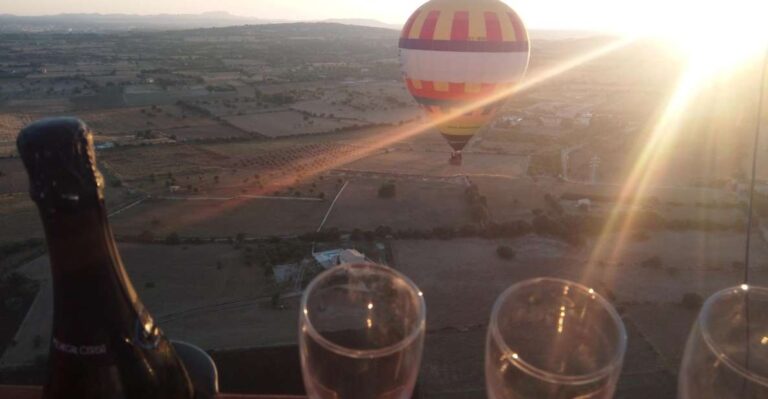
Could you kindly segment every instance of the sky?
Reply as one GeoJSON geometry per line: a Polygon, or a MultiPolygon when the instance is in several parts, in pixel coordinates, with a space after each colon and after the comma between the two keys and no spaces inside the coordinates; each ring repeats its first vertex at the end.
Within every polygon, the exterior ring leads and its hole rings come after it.
{"type": "MultiPolygon", "coordinates": [[[[419,0],[390,0],[382,1],[358,0],[136,0],[0,0],[0,12],[21,15],[42,15],[64,13],[128,13],[132,14],[195,13],[214,11],[225,11],[236,15],[256,17],[267,19],[314,20],[334,18],[368,18],[394,24],[402,24],[415,9],[425,1],[419,0]]],[[[581,29],[586,30],[621,30],[643,23],[638,20],[671,1],[677,2],[686,0],[577,0],[506,0],[523,18],[531,28],[581,29]]]]}
{"type": "MultiPolygon", "coordinates": [[[[374,19],[393,24],[402,24],[424,0],[191,0],[0,0],[0,12],[21,15],[46,15],[62,13],[86,13],[173,14],[224,11],[236,15],[272,19],[295,20],[318,20],[334,18],[359,18],[374,19]]],[[[706,22],[712,30],[728,21],[727,12],[739,9],[750,15],[765,15],[767,0],[520,0],[503,0],[519,13],[530,29],[570,29],[632,33],[642,33],[655,30],[684,29],[688,22],[708,17],[716,20],[706,22]],[[759,5],[760,10],[746,11],[759,5]]]]}

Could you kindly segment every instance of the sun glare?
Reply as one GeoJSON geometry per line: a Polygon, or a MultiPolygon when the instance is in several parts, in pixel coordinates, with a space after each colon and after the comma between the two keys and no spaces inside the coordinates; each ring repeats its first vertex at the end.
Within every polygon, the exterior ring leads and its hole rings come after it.
{"type": "Polygon", "coordinates": [[[654,10],[655,16],[648,16],[648,20],[655,21],[651,25],[652,32],[687,55],[701,74],[715,73],[738,65],[765,52],[768,45],[768,25],[764,20],[768,12],[768,2],[760,0],[736,0],[734,1],[670,1],[663,10],[654,10]]]}
{"type": "MultiPolygon", "coordinates": [[[[704,88],[718,81],[726,81],[744,72],[743,65],[761,63],[768,54],[768,26],[762,20],[768,13],[768,2],[737,0],[729,2],[714,2],[672,1],[662,10],[649,10],[646,20],[654,23],[639,35],[655,37],[672,46],[687,58],[686,67],[680,76],[676,86],[642,150],[635,160],[620,192],[620,201],[637,208],[659,182],[658,178],[665,173],[665,160],[669,158],[680,130],[681,124],[693,101],[704,88]]],[[[585,274],[596,272],[594,267],[602,258],[615,262],[627,248],[634,225],[637,221],[634,213],[626,216],[620,207],[615,207],[603,229],[603,233],[593,249],[585,274]]]]}

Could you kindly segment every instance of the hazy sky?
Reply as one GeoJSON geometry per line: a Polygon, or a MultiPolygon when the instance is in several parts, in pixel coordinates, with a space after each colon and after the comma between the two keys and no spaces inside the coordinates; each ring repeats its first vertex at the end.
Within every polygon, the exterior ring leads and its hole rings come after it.
{"type": "MultiPolygon", "coordinates": [[[[286,19],[297,20],[339,18],[371,18],[390,23],[402,24],[414,9],[425,1],[418,0],[209,0],[0,0],[0,12],[23,15],[35,15],[65,13],[126,13],[147,14],[170,13],[197,13],[209,11],[226,11],[233,14],[271,19],[286,19]]],[[[637,16],[648,15],[648,10],[661,9],[663,4],[680,0],[505,0],[518,11],[531,28],[574,28],[596,30],[614,30],[637,24],[637,16]]]]}
{"type": "MultiPolygon", "coordinates": [[[[0,0],[0,13],[31,15],[66,13],[121,13],[144,14],[173,13],[198,13],[210,11],[224,11],[237,15],[257,17],[267,19],[314,20],[333,18],[370,18],[401,25],[413,11],[426,0],[190,0],[0,0]]],[[[713,30],[729,19],[724,17],[722,11],[751,9],[761,4],[764,9],[767,0],[553,0],[503,0],[519,12],[529,28],[548,28],[602,30],[633,32],[653,30],[661,26],[685,27],[688,22],[699,20],[706,14],[717,21],[710,21],[713,30]]],[[[767,10],[752,10],[747,15],[754,15],[767,10]]]]}

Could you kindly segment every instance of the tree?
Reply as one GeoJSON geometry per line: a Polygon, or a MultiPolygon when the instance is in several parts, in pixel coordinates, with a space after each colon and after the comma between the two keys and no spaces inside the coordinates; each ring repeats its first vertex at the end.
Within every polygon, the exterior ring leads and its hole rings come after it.
{"type": "Polygon", "coordinates": [[[168,234],[165,239],[166,244],[172,245],[176,245],[180,244],[181,240],[177,232],[173,232],[169,234],[168,234]]]}
{"type": "Polygon", "coordinates": [[[663,266],[663,262],[660,256],[656,255],[654,255],[641,263],[641,267],[653,269],[661,269],[663,266]]]}
{"type": "Polygon", "coordinates": [[[476,223],[481,223],[485,222],[488,218],[488,211],[487,207],[486,207],[481,204],[475,204],[470,207],[470,215],[473,221],[478,222],[476,223]]]}
{"type": "Polygon", "coordinates": [[[380,187],[378,193],[378,197],[381,198],[389,199],[390,198],[394,198],[396,194],[396,188],[394,182],[390,182],[383,183],[380,187]]]}
{"type": "Polygon", "coordinates": [[[499,257],[506,260],[510,260],[515,258],[516,257],[516,253],[511,247],[504,245],[499,245],[497,248],[496,252],[499,257]]]}
{"type": "Polygon", "coordinates": [[[694,310],[698,309],[702,306],[703,300],[700,294],[694,293],[685,293],[682,298],[681,305],[687,309],[694,310]]]}
{"type": "Polygon", "coordinates": [[[280,301],[280,294],[278,293],[276,293],[272,295],[271,299],[271,303],[272,307],[276,309],[280,309],[281,308],[280,301]]]}
{"type": "Polygon", "coordinates": [[[154,241],[154,235],[151,231],[147,230],[145,230],[138,236],[138,240],[142,242],[150,242],[154,241]]]}

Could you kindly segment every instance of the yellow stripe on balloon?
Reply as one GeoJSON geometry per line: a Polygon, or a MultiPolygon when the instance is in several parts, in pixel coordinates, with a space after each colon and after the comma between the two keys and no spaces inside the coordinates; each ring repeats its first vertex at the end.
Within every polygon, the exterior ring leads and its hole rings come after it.
{"type": "Polygon", "coordinates": [[[426,9],[422,9],[420,13],[415,20],[408,37],[412,39],[419,39],[424,24],[426,19],[429,14],[430,10],[426,9]]]}
{"type": "Polygon", "coordinates": [[[447,92],[450,90],[450,86],[449,82],[433,82],[434,89],[437,91],[442,92],[447,92]]]}
{"type": "Polygon", "coordinates": [[[446,8],[440,9],[441,13],[438,19],[434,35],[433,36],[433,40],[451,40],[451,29],[452,31],[454,13],[452,9],[446,8]]]}
{"type": "Polygon", "coordinates": [[[469,11],[469,35],[468,39],[474,41],[485,41],[487,38],[486,24],[485,21],[484,10],[480,9],[474,9],[469,11]]]}
{"type": "Polygon", "coordinates": [[[516,36],[515,32],[514,27],[508,15],[504,12],[497,12],[498,19],[500,23],[502,34],[502,40],[506,42],[513,42],[519,40],[516,36]]]}
{"type": "Polygon", "coordinates": [[[477,93],[481,91],[481,89],[482,85],[477,83],[465,83],[465,85],[464,89],[465,93],[477,93]]]}
{"type": "Polygon", "coordinates": [[[438,129],[440,132],[448,136],[459,136],[464,137],[473,136],[476,132],[481,126],[479,125],[452,125],[450,126],[439,126],[438,129]]]}

